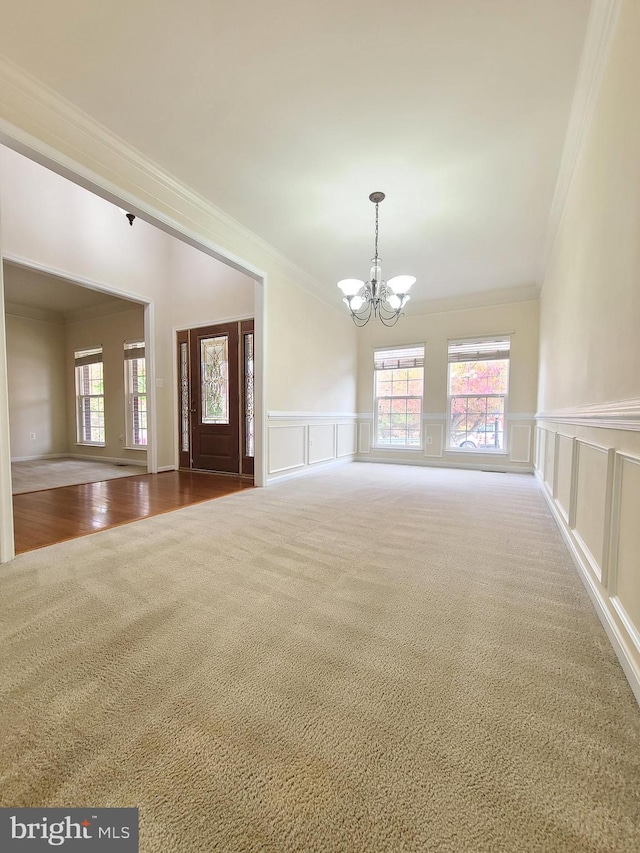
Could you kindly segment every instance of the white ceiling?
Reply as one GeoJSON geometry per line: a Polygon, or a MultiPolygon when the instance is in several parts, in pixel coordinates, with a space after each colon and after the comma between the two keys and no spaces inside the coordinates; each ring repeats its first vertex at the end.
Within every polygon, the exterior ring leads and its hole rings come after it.
{"type": "Polygon", "coordinates": [[[8,305],[24,307],[57,314],[61,321],[71,318],[74,313],[86,309],[98,309],[110,313],[116,309],[125,310],[130,309],[137,304],[111,295],[79,285],[52,275],[5,261],[4,266],[4,283],[5,301],[8,305]]]}
{"type": "Polygon", "coordinates": [[[386,278],[403,272],[418,275],[413,298],[425,300],[531,286],[538,282],[548,222],[591,0],[303,0],[236,0],[232,3],[219,0],[111,0],[107,2],[23,0],[3,6],[0,51],[264,238],[340,296],[334,282],[343,277],[366,278],[373,245],[373,208],[367,196],[376,189],[388,194],[380,209],[380,253],[386,278]]]}

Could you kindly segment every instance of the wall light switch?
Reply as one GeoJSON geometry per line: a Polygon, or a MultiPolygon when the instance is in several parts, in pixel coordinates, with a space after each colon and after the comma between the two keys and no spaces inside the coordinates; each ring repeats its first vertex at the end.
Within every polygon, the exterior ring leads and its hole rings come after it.
{"type": "Polygon", "coordinates": [[[164,387],[164,379],[162,378],[157,378],[156,381],[156,387],[160,388],[164,387]]]}
{"type": "Polygon", "coordinates": [[[36,433],[34,432],[30,432],[29,436],[30,440],[36,440],[36,433]]]}

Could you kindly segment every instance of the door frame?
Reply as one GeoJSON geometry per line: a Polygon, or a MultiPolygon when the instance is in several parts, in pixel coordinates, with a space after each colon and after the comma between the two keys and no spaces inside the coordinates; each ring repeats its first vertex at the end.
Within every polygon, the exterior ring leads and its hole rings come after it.
{"type": "MultiPolygon", "coordinates": [[[[181,324],[172,328],[173,350],[173,373],[172,380],[176,395],[174,410],[174,462],[176,471],[180,469],[180,427],[179,370],[178,332],[189,332],[195,329],[230,324],[239,324],[249,320],[255,323],[254,316],[250,315],[240,315],[227,318],[209,320],[192,324],[181,324]]],[[[240,466],[242,462],[243,443],[241,439],[240,446],[240,466]]],[[[239,379],[242,383],[242,364],[239,364],[239,379]]],[[[240,359],[243,353],[241,342],[239,348],[240,359]]],[[[239,388],[240,400],[243,396],[243,389],[239,388]]],[[[240,430],[242,436],[242,411],[240,421],[240,430]]],[[[254,485],[259,485],[255,481],[255,470],[253,471],[254,485]]],[[[248,476],[239,472],[237,476],[248,476]]],[[[254,410],[255,406],[255,386],[254,388],[254,410]]],[[[254,329],[254,348],[255,346],[255,327],[254,329]]],[[[239,329],[239,338],[243,338],[239,329]]],[[[190,443],[192,438],[190,429],[190,443]]],[[[254,457],[254,470],[255,468],[255,455],[254,457]]],[[[254,425],[256,421],[254,413],[254,425]]]]}
{"type": "MultiPolygon", "coordinates": [[[[127,210],[168,234],[242,273],[254,280],[254,290],[255,420],[255,464],[254,485],[262,488],[267,486],[266,433],[266,306],[268,279],[266,272],[194,231],[139,196],[124,190],[115,183],[91,170],[39,139],[0,118],[0,143],[117,206],[127,210]]],[[[8,401],[8,383],[6,353],[6,330],[3,310],[0,315],[0,400],[5,401],[0,404],[0,563],[9,562],[15,557],[13,529],[13,509],[8,401]]],[[[155,345],[154,303],[132,294],[134,299],[145,304],[145,339],[149,334],[150,356],[155,345]]],[[[1,225],[2,213],[0,208],[0,301],[4,306],[4,287],[1,262],[3,258],[1,225]]],[[[149,377],[155,395],[155,365],[152,355],[149,359],[149,377]]],[[[150,425],[156,434],[156,406],[150,407],[150,425]]],[[[172,391],[174,398],[174,412],[177,412],[176,385],[174,381],[172,391]]],[[[174,443],[177,448],[177,437],[174,429],[174,443]]],[[[172,347],[176,347],[174,330],[172,347]]]]}

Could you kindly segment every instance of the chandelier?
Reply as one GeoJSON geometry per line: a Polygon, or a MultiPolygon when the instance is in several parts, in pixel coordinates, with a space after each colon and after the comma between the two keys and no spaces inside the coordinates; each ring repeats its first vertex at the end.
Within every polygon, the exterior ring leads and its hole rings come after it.
{"type": "Polygon", "coordinates": [[[375,204],[375,246],[374,257],[371,261],[370,279],[366,282],[356,279],[342,279],[337,285],[344,295],[344,301],[348,306],[355,325],[361,327],[367,324],[371,318],[378,318],[386,326],[392,326],[396,324],[404,307],[410,298],[408,291],[417,279],[412,275],[398,275],[386,282],[382,278],[381,262],[378,256],[378,234],[379,204],[386,198],[383,192],[372,192],[368,199],[375,204]]]}

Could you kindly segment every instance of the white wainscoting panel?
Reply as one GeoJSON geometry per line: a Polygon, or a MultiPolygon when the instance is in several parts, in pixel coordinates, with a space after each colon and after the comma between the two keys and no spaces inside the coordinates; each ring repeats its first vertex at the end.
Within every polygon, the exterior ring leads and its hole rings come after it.
{"type": "Polygon", "coordinates": [[[510,455],[510,460],[514,462],[527,463],[531,463],[531,440],[532,430],[530,425],[518,424],[512,424],[510,428],[510,437],[509,441],[510,455]]]}
{"type": "Polygon", "coordinates": [[[640,458],[617,452],[615,464],[614,497],[612,511],[612,540],[609,590],[619,615],[627,622],[626,626],[640,654],[640,458]]]}
{"type": "MultiPolygon", "coordinates": [[[[602,433],[602,444],[575,434],[564,420],[561,435],[540,425],[536,432],[536,465],[538,482],[567,545],[570,553],[639,704],[640,700],[640,455],[630,455],[625,448],[608,446],[613,442],[608,422],[602,433]],[[551,495],[550,485],[556,493],[551,495]]],[[[628,436],[633,436],[635,430],[629,430],[628,436]]]]}
{"type": "Polygon", "coordinates": [[[357,426],[355,413],[342,414],[331,412],[278,412],[267,413],[268,443],[269,452],[268,463],[268,473],[275,478],[297,476],[319,466],[349,462],[348,456],[355,456],[355,449],[357,426]]]}
{"type": "Polygon", "coordinates": [[[341,423],[337,425],[337,445],[336,456],[339,458],[355,454],[356,450],[356,423],[341,423]]]}
{"type": "Polygon", "coordinates": [[[574,462],[574,437],[556,433],[556,453],[554,494],[559,509],[565,521],[572,526],[570,522],[570,515],[572,511],[574,462]]]}
{"type": "Polygon", "coordinates": [[[584,552],[588,563],[599,581],[606,585],[606,574],[608,561],[611,502],[611,481],[613,462],[613,453],[609,448],[577,439],[576,466],[576,488],[574,532],[578,544],[584,552]]]}
{"type": "Polygon", "coordinates": [[[553,495],[555,472],[555,434],[550,431],[546,431],[544,446],[543,477],[549,494],[553,495]]]}
{"type": "Polygon", "coordinates": [[[368,422],[358,424],[358,452],[365,454],[370,453],[372,442],[372,423],[368,422]]]}
{"type": "Polygon", "coordinates": [[[308,439],[308,463],[310,465],[331,460],[335,458],[335,425],[331,424],[310,424],[307,431],[308,439]]]}
{"type": "Polygon", "coordinates": [[[269,424],[269,475],[304,467],[306,463],[305,455],[307,426],[303,424],[288,425],[284,424],[269,424]]]}
{"type": "Polygon", "coordinates": [[[535,467],[542,477],[544,474],[544,462],[546,430],[540,427],[536,427],[535,467]]]}
{"type": "Polygon", "coordinates": [[[424,426],[424,439],[425,443],[424,450],[424,455],[430,457],[442,457],[444,446],[444,424],[440,423],[433,424],[427,423],[424,426]]]}

